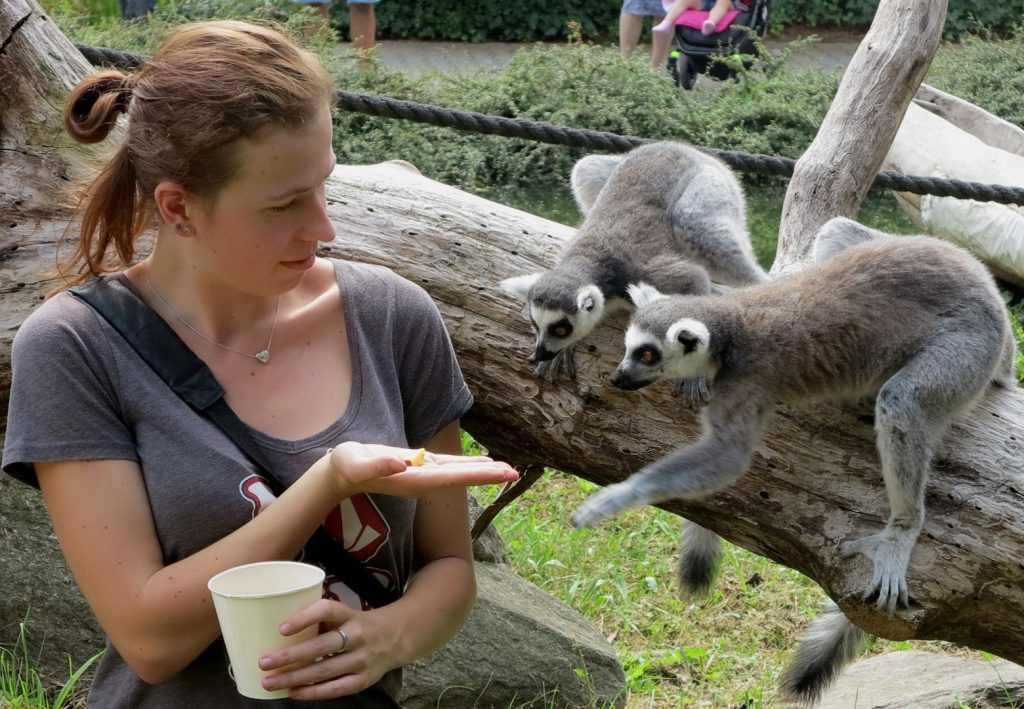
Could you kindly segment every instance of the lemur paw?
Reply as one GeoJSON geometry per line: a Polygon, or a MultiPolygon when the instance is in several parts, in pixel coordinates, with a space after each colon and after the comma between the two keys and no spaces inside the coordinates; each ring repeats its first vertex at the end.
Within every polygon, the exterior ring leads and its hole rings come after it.
{"type": "Polygon", "coordinates": [[[684,405],[690,410],[697,411],[711,401],[711,395],[707,383],[706,377],[702,375],[701,376],[677,381],[674,387],[674,394],[681,399],[684,405]]]}
{"type": "Polygon", "coordinates": [[[891,614],[895,613],[898,604],[904,607],[910,605],[905,574],[909,562],[910,552],[917,534],[906,530],[888,528],[881,533],[845,543],[840,546],[840,552],[845,556],[850,556],[860,553],[872,560],[874,565],[873,576],[862,597],[867,602],[877,595],[875,605],[891,614]]]}
{"type": "Polygon", "coordinates": [[[550,360],[537,362],[534,371],[535,376],[549,382],[554,382],[563,376],[570,378],[576,378],[575,353],[575,345],[571,345],[560,351],[550,360]]]}
{"type": "Polygon", "coordinates": [[[580,505],[572,516],[571,521],[575,527],[591,527],[623,510],[643,504],[636,493],[635,489],[627,482],[610,485],[591,496],[580,505]]]}

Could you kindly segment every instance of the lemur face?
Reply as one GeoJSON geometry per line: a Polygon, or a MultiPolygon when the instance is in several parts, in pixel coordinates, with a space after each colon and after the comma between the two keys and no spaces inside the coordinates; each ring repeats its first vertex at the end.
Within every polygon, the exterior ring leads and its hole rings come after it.
{"type": "Polygon", "coordinates": [[[532,363],[550,360],[567,347],[586,336],[603,316],[605,302],[601,290],[595,285],[569,285],[564,275],[551,271],[544,273],[537,273],[505,279],[499,286],[502,291],[527,301],[529,305],[530,321],[536,338],[534,351],[527,360],[532,363]]]}
{"type": "Polygon", "coordinates": [[[683,318],[673,323],[662,336],[631,323],[626,333],[625,340],[626,354],[611,377],[612,384],[620,389],[633,390],[641,388],[661,379],[678,380],[687,379],[709,372],[709,351],[710,333],[704,324],[694,319],[683,318]]]}
{"type": "Polygon", "coordinates": [[[601,319],[604,309],[604,297],[595,285],[581,287],[576,294],[575,310],[545,307],[535,302],[530,302],[530,317],[536,338],[534,352],[529,359],[530,362],[546,361],[551,359],[564,349],[587,336],[601,319]]]}

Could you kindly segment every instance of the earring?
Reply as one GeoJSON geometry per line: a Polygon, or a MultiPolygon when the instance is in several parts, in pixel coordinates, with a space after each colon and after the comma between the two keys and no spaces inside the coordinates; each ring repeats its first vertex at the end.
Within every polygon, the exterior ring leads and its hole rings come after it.
{"type": "Polygon", "coordinates": [[[182,234],[188,235],[192,234],[193,230],[192,226],[188,224],[177,224],[176,227],[182,234]]]}

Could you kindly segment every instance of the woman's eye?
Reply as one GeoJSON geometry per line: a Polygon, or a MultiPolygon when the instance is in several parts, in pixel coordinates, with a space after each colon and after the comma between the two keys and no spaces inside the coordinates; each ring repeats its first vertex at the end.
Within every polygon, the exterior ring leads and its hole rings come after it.
{"type": "Polygon", "coordinates": [[[293,200],[284,205],[269,208],[271,212],[281,212],[285,211],[291,207],[295,204],[295,200],[293,200]]]}

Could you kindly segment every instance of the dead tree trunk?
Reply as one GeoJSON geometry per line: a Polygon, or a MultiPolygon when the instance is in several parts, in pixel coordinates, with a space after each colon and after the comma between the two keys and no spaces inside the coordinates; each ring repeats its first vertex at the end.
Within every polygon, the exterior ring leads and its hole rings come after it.
{"type": "MultiPolygon", "coordinates": [[[[1024,664],[1024,398],[1019,391],[993,393],[949,433],[927,493],[927,519],[907,577],[916,605],[893,619],[857,600],[871,573],[866,559],[842,560],[837,551],[840,542],[881,530],[888,508],[870,424],[832,407],[780,411],[757,452],[751,472],[728,490],[704,501],[665,505],[740,545],[811,576],[867,631],[888,638],[946,639],[1024,664]]],[[[621,353],[621,321],[601,325],[590,340],[594,347],[579,353],[577,378],[552,384],[536,380],[525,360],[531,344],[521,305],[496,291],[500,279],[548,267],[571,229],[425,179],[402,163],[378,166],[337,168],[327,188],[330,211],[339,235],[324,254],[387,265],[432,293],[445,318],[477,403],[464,422],[467,429],[496,454],[518,463],[550,465],[604,485],[617,480],[697,436],[695,418],[679,406],[666,385],[625,393],[608,385],[608,377],[621,353]]],[[[52,263],[52,234],[62,231],[64,214],[58,210],[49,219],[42,204],[27,212],[13,202],[1,202],[4,230],[0,250],[0,288],[5,293],[0,348],[0,410],[6,409],[10,342],[14,331],[40,297],[41,284],[27,275],[52,263]]],[[[12,0],[0,6],[0,73],[5,88],[25,80],[9,66],[39,63],[52,72],[84,70],[71,46],[53,41],[44,52],[24,34],[49,25],[30,0],[12,0]],[[10,27],[27,15],[16,33],[10,27]]],[[[16,123],[32,111],[17,112],[6,100],[0,107],[4,145],[33,156],[31,134],[16,123]]],[[[54,96],[37,100],[35,114],[47,126],[56,125],[54,96]]],[[[811,231],[791,230],[789,247],[803,247],[811,231]]],[[[0,193],[18,189],[3,170],[0,193]]],[[[39,162],[63,161],[64,150],[39,162]]],[[[850,154],[842,151],[831,158],[842,163],[850,154]]]]}
{"type": "Polygon", "coordinates": [[[833,103],[814,140],[797,162],[784,202],[776,259],[772,271],[778,273],[808,258],[813,235],[824,222],[835,216],[854,218],[883,160],[907,108],[930,65],[940,41],[947,8],[947,0],[881,0],[872,24],[846,69],[833,103]]]}

